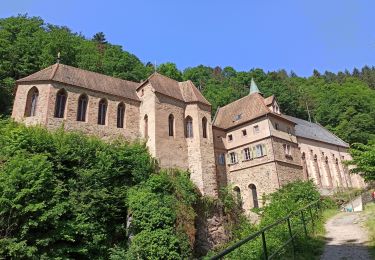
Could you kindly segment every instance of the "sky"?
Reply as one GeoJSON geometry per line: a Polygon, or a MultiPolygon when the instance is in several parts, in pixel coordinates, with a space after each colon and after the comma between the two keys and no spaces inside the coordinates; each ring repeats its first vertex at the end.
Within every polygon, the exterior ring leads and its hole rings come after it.
{"type": "Polygon", "coordinates": [[[90,39],[97,32],[103,32],[110,43],[123,46],[123,49],[133,53],[143,61],[159,64],[166,62],[174,62],[180,70],[202,64],[209,66],[231,66],[240,71],[247,71],[253,68],[261,68],[266,71],[283,69],[294,72],[301,76],[310,76],[314,68],[323,73],[326,70],[334,72],[347,69],[351,71],[355,67],[361,68],[365,65],[375,66],[375,1],[371,0],[225,0],[219,0],[132,0],[100,0],[0,0],[0,19],[26,13],[30,16],[39,16],[47,23],[66,26],[90,39]]]}

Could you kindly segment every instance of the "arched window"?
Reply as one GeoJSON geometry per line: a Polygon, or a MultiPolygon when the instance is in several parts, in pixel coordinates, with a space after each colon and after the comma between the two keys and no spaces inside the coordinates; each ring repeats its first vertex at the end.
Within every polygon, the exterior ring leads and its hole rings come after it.
{"type": "Polygon", "coordinates": [[[168,118],[168,128],[169,136],[174,136],[174,117],[171,113],[168,118]]]}
{"type": "Polygon", "coordinates": [[[259,208],[258,200],[257,196],[257,192],[256,187],[254,184],[250,184],[249,186],[249,190],[250,189],[253,202],[253,207],[255,208],[259,208]]]}
{"type": "Polygon", "coordinates": [[[306,156],[305,157],[305,152],[303,152],[302,155],[301,159],[304,160],[305,160],[306,156]]]}
{"type": "Polygon", "coordinates": [[[118,106],[117,111],[117,128],[124,128],[125,109],[125,107],[124,103],[121,102],[118,106]]]}
{"type": "Polygon", "coordinates": [[[236,188],[235,186],[233,190],[235,193],[236,198],[238,205],[240,205],[242,208],[242,201],[240,188],[236,186],[236,188]]]}
{"type": "Polygon", "coordinates": [[[101,125],[105,125],[106,121],[107,105],[107,101],[105,99],[101,99],[99,103],[98,112],[98,124],[101,125]]]}
{"type": "Polygon", "coordinates": [[[191,117],[189,115],[187,118],[186,116],[185,123],[185,134],[186,138],[192,138],[193,136],[193,121],[191,117]]]}
{"type": "Polygon", "coordinates": [[[66,102],[67,98],[67,94],[65,90],[63,89],[62,89],[58,91],[56,95],[55,111],[54,116],[57,118],[63,118],[64,116],[66,102]]]}
{"type": "Polygon", "coordinates": [[[36,114],[36,110],[38,101],[39,93],[38,89],[35,87],[34,87],[30,89],[27,96],[27,100],[26,104],[25,115],[27,117],[35,116],[36,114]]]}
{"type": "Polygon", "coordinates": [[[77,121],[86,121],[86,115],[88,102],[88,98],[87,95],[83,94],[79,97],[78,102],[77,117],[77,121]]]}
{"type": "Polygon", "coordinates": [[[144,137],[147,138],[148,138],[148,117],[146,114],[144,117],[144,137]]]}
{"type": "Polygon", "coordinates": [[[314,157],[314,161],[317,161],[317,155],[315,153],[314,157]]]}
{"type": "Polygon", "coordinates": [[[203,137],[203,138],[207,138],[207,121],[206,117],[203,117],[202,122],[203,137]]]}

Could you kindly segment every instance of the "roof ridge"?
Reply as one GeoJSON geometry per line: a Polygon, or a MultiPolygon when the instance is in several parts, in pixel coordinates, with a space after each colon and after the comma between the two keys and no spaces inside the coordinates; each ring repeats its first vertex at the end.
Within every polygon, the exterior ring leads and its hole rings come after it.
{"type": "Polygon", "coordinates": [[[59,68],[59,63],[54,63],[56,64],[52,65],[52,67],[55,66],[52,71],[51,75],[50,80],[54,80],[52,79],[54,78],[58,68],[59,68]]]}

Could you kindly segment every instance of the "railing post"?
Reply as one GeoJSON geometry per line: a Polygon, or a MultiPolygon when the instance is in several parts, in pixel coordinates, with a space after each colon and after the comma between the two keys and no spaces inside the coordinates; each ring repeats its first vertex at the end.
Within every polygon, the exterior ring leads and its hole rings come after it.
{"type": "Polygon", "coordinates": [[[290,218],[288,216],[287,220],[289,232],[291,239],[293,250],[293,259],[295,259],[295,245],[293,236],[291,228],[290,218]]]}
{"type": "Polygon", "coordinates": [[[304,228],[305,236],[307,237],[308,236],[305,220],[303,210],[301,210],[301,215],[304,228]]]}
{"type": "Polygon", "coordinates": [[[261,233],[262,237],[262,241],[263,251],[264,259],[267,260],[268,260],[267,246],[266,245],[265,233],[264,231],[261,233]]]}

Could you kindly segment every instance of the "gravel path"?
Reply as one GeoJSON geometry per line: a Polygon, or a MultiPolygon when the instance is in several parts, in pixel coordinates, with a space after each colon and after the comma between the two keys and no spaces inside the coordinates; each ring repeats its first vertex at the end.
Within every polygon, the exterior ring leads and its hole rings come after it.
{"type": "Polygon", "coordinates": [[[366,242],[368,242],[368,235],[366,230],[362,227],[364,222],[365,218],[361,213],[356,213],[342,212],[329,220],[325,225],[327,231],[326,238],[327,243],[326,243],[321,260],[333,260],[337,259],[342,260],[346,260],[353,259],[358,260],[362,259],[369,260],[371,259],[369,252],[366,246],[366,242]]]}

